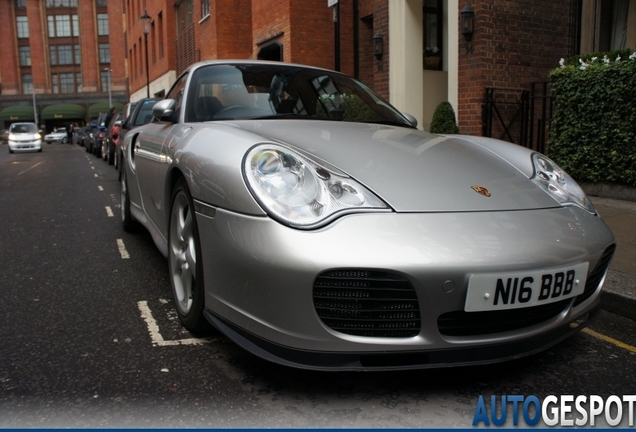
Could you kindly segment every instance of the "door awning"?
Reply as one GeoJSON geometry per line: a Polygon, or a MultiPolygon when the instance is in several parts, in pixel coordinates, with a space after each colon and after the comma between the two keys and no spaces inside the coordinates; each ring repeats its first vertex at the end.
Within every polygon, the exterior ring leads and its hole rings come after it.
{"type": "Polygon", "coordinates": [[[28,121],[32,122],[35,120],[33,106],[29,105],[14,105],[16,106],[11,106],[4,109],[0,112],[0,121],[28,121]]]}
{"type": "Polygon", "coordinates": [[[75,104],[56,104],[45,107],[42,111],[41,117],[43,120],[62,119],[84,119],[86,114],[85,110],[82,106],[75,104]]]}

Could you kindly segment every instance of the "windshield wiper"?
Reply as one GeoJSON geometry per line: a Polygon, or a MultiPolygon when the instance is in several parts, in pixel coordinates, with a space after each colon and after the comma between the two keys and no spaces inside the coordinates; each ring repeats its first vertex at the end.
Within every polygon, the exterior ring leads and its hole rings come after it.
{"type": "Polygon", "coordinates": [[[390,125],[395,126],[404,127],[415,128],[410,124],[406,123],[392,120],[369,120],[367,121],[361,121],[361,123],[374,124],[390,125]]]}
{"type": "Polygon", "coordinates": [[[313,116],[291,113],[278,113],[280,114],[275,114],[264,116],[252,117],[251,120],[270,119],[292,119],[313,120],[330,120],[326,118],[321,118],[313,116]]]}

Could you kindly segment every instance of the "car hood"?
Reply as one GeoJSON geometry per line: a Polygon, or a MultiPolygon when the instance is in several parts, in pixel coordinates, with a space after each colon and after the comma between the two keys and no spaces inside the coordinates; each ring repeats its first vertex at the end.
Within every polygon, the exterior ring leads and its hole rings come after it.
{"type": "MultiPolygon", "coordinates": [[[[352,177],[370,189],[397,211],[405,212],[492,211],[548,208],[560,206],[557,202],[532,182],[523,171],[482,144],[468,136],[440,136],[409,128],[356,123],[292,120],[233,122],[233,126],[259,135],[266,139],[290,145],[313,157],[324,161],[352,177]],[[476,192],[484,187],[491,196],[486,196],[476,192]]],[[[530,151],[518,146],[519,151],[527,153],[527,165],[531,164],[530,151]]]]}

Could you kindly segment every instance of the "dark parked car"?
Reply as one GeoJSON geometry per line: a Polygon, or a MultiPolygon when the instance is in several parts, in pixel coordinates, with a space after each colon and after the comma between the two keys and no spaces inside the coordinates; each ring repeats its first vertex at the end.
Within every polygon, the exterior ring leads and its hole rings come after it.
{"type": "Polygon", "coordinates": [[[118,141],[118,132],[121,124],[121,120],[122,114],[117,112],[112,118],[110,122],[106,128],[106,132],[105,136],[103,140],[102,149],[102,159],[108,162],[109,166],[114,164],[117,141],[118,141]]]}
{"type": "Polygon", "coordinates": [[[90,125],[81,127],[77,130],[76,135],[76,141],[78,145],[86,147],[90,145],[93,139],[93,135],[92,134],[90,125]]]}
{"type": "Polygon", "coordinates": [[[87,151],[88,151],[98,157],[101,157],[102,153],[102,147],[103,141],[106,135],[106,120],[109,114],[101,114],[95,122],[91,124],[91,129],[93,134],[94,140],[93,144],[90,150],[87,147],[87,151]]]}

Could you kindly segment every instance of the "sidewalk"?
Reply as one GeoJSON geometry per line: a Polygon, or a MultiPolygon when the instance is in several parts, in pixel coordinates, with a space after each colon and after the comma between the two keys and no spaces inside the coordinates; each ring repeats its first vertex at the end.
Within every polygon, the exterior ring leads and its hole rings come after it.
{"type": "Polygon", "coordinates": [[[636,320],[636,202],[596,197],[589,197],[599,213],[615,235],[617,248],[606,279],[601,297],[602,307],[607,310],[611,311],[632,319],[636,320]]]}

